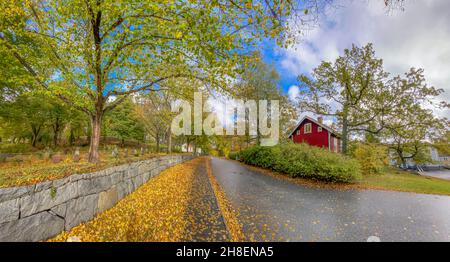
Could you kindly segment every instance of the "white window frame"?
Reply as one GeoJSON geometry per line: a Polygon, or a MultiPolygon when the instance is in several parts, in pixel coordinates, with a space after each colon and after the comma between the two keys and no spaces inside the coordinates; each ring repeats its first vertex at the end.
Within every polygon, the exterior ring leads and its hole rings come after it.
{"type": "Polygon", "coordinates": [[[322,127],[319,126],[318,128],[318,132],[322,132],[322,127]]]}
{"type": "Polygon", "coordinates": [[[296,135],[300,135],[300,130],[299,128],[296,132],[296,135]]]}
{"type": "Polygon", "coordinates": [[[304,126],[304,134],[312,133],[312,124],[310,123],[306,123],[304,126]],[[306,128],[309,127],[309,130],[306,128]]]}

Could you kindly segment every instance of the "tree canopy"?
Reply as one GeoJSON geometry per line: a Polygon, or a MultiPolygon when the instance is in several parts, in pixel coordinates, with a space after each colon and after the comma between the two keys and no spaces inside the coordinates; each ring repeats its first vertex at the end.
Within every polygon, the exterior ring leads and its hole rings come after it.
{"type": "Polygon", "coordinates": [[[383,61],[375,56],[375,52],[371,43],[363,47],[353,45],[351,49],[345,49],[343,55],[338,57],[334,62],[323,62],[313,70],[311,76],[303,75],[299,76],[300,85],[299,106],[304,111],[310,111],[318,114],[335,116],[342,126],[342,141],[343,152],[347,153],[347,145],[349,137],[353,135],[366,137],[374,140],[376,135],[379,138],[390,134],[392,139],[404,132],[404,139],[409,128],[413,132],[408,135],[415,141],[423,141],[427,132],[434,128],[438,128],[435,124],[446,120],[437,120],[431,110],[424,106],[437,107],[448,105],[436,103],[436,97],[441,94],[444,90],[435,88],[426,84],[423,69],[417,69],[413,68],[403,76],[392,76],[384,70],[383,61]],[[428,128],[419,134],[418,131],[422,125],[428,128]]]}
{"type": "MultiPolygon", "coordinates": [[[[228,81],[235,78],[244,68],[252,63],[253,53],[262,39],[273,38],[279,46],[287,46],[297,39],[298,33],[317,21],[317,17],[324,8],[330,4],[330,0],[310,0],[288,1],[273,0],[261,1],[190,0],[186,1],[166,0],[149,1],[133,0],[51,0],[47,1],[33,0],[12,0],[0,2],[0,53],[4,59],[0,64],[0,91],[4,100],[17,95],[24,90],[37,92],[58,99],[67,105],[85,113],[90,122],[90,147],[89,160],[96,163],[99,159],[98,151],[102,125],[105,115],[135,94],[159,91],[167,88],[178,93],[184,93],[184,86],[167,85],[175,79],[196,79],[206,87],[222,91],[233,86],[228,81]]],[[[400,1],[384,1],[389,6],[400,1]]],[[[57,134],[58,128],[54,125],[57,134]]]]}
{"type": "Polygon", "coordinates": [[[283,30],[284,26],[279,20],[290,13],[292,5],[276,1],[253,2],[249,1],[152,1],[123,0],[25,1],[16,0],[4,4],[5,14],[0,25],[0,39],[3,45],[29,73],[44,91],[53,96],[57,97],[84,112],[90,117],[92,128],[90,160],[95,162],[99,159],[98,149],[102,119],[105,112],[112,109],[125,100],[128,95],[139,92],[158,90],[160,85],[166,80],[180,77],[195,78],[212,83],[224,81],[226,77],[235,73],[237,63],[246,58],[245,54],[261,37],[284,37],[283,30]],[[115,102],[108,103],[110,97],[116,97],[115,102]]]}

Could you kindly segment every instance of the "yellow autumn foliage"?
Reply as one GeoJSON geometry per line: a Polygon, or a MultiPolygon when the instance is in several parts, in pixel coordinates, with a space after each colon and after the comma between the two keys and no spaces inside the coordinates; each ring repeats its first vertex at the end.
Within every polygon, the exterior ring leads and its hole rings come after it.
{"type": "Polygon", "coordinates": [[[376,174],[380,173],[387,164],[388,166],[388,152],[386,147],[380,145],[374,144],[370,144],[358,143],[355,147],[353,151],[353,157],[359,161],[364,174],[376,174]]]}
{"type": "Polygon", "coordinates": [[[116,206],[100,214],[90,221],[75,227],[68,232],[64,232],[49,241],[65,241],[70,237],[75,237],[84,242],[111,241],[117,242],[128,241],[138,242],[157,241],[182,241],[184,233],[187,227],[189,222],[185,217],[189,203],[192,183],[197,166],[203,160],[198,158],[170,168],[166,170],[142,186],[119,202],[116,206]]]}

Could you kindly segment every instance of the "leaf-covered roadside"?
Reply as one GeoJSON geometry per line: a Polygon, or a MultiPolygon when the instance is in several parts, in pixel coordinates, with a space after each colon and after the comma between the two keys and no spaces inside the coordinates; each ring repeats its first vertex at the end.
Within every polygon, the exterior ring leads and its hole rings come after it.
{"type": "Polygon", "coordinates": [[[209,185],[208,178],[204,164],[205,158],[196,158],[196,159],[177,165],[166,170],[139,188],[112,208],[100,214],[92,220],[78,226],[67,232],[62,233],[49,241],[66,241],[70,237],[76,237],[83,242],[98,241],[131,241],[135,242],[172,241],[225,241],[230,240],[228,232],[215,199],[214,193],[209,185]]]}

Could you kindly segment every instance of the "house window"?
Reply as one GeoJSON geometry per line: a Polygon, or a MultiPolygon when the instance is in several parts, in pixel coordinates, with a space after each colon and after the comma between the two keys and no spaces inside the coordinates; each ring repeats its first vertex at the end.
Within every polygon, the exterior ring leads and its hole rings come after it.
{"type": "Polygon", "coordinates": [[[322,127],[318,127],[318,132],[322,132],[322,127]]]}
{"type": "Polygon", "coordinates": [[[297,133],[295,134],[300,135],[300,129],[295,132],[297,133]]]}
{"type": "Polygon", "coordinates": [[[311,133],[311,123],[308,123],[304,125],[304,133],[307,134],[307,133],[311,133]]]}

